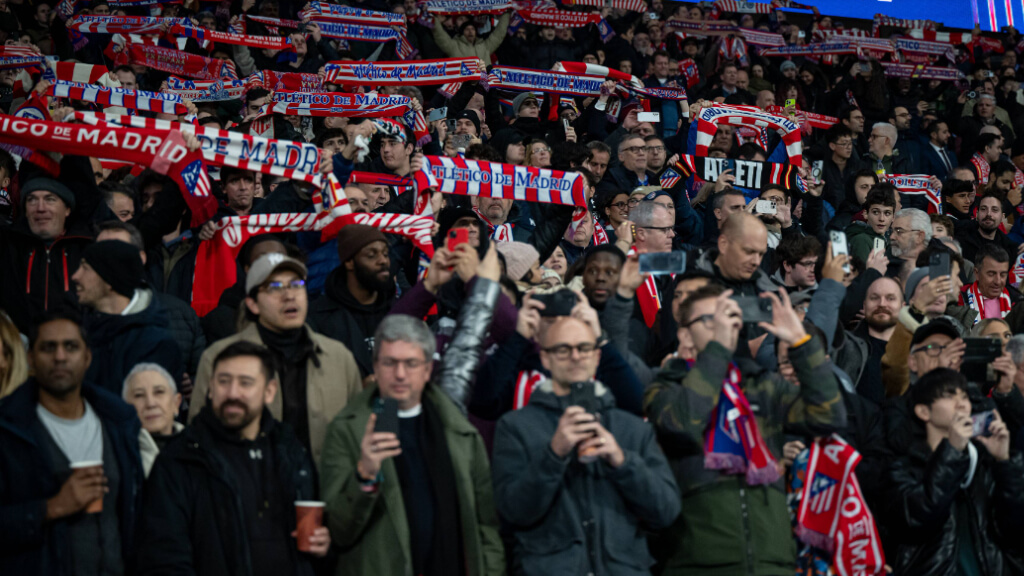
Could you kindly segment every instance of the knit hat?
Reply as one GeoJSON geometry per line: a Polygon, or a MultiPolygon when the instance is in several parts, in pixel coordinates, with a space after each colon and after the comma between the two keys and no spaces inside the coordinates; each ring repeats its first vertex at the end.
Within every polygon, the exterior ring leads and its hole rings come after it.
{"type": "Polygon", "coordinates": [[[512,106],[514,116],[518,117],[520,108],[527,100],[532,100],[540,106],[537,96],[530,92],[522,92],[513,99],[512,106]]]}
{"type": "Polygon", "coordinates": [[[343,264],[353,258],[366,246],[374,242],[381,241],[387,243],[387,238],[380,230],[374,227],[362,224],[351,224],[341,228],[337,238],[338,252],[341,264],[343,264]]]}
{"type": "Polygon", "coordinates": [[[456,119],[469,119],[475,126],[477,135],[480,135],[481,131],[480,120],[479,116],[475,110],[463,110],[457,114],[456,119]]]}
{"type": "Polygon", "coordinates": [[[785,60],[780,66],[780,71],[785,72],[790,69],[797,70],[797,65],[791,60],[785,60]]]}
{"type": "Polygon", "coordinates": [[[82,260],[86,263],[117,293],[130,298],[134,295],[134,291],[144,285],[144,272],[142,260],[138,248],[128,243],[116,240],[107,240],[96,242],[86,247],[83,253],[82,260]]]}
{"type": "Polygon", "coordinates": [[[925,267],[923,268],[918,268],[913,271],[908,278],[905,290],[905,301],[910,302],[917,287],[925,276],[929,275],[929,269],[925,267]]]}
{"type": "Polygon", "coordinates": [[[498,251],[505,259],[507,276],[515,281],[521,280],[530,270],[535,262],[539,261],[539,253],[534,246],[523,242],[496,242],[495,245],[498,251]]]}
{"type": "Polygon", "coordinates": [[[268,253],[259,257],[251,266],[246,277],[245,286],[246,294],[250,294],[254,288],[261,286],[275,273],[281,269],[292,270],[304,279],[307,277],[307,270],[304,264],[294,258],[278,253],[268,253]]]}
{"type": "Polygon", "coordinates": [[[21,196],[24,202],[32,192],[40,190],[48,191],[58,196],[68,208],[73,210],[76,205],[75,196],[66,185],[54,179],[45,177],[38,177],[30,179],[21,189],[21,196]]]}

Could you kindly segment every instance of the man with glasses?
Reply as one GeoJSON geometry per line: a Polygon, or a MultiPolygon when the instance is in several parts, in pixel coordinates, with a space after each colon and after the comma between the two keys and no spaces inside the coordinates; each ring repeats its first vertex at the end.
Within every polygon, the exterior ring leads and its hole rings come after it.
{"type": "Polygon", "coordinates": [[[874,124],[868,138],[868,152],[864,157],[865,163],[878,174],[911,174],[915,173],[911,164],[911,159],[905,156],[894,154],[894,149],[898,140],[898,133],[896,127],[891,124],[882,122],[874,124]]]}
{"type": "Polygon", "coordinates": [[[645,137],[645,149],[647,153],[647,170],[658,175],[665,167],[667,159],[667,155],[665,143],[661,137],[654,135],[645,137]]]}
{"type": "Polygon", "coordinates": [[[836,124],[827,131],[826,138],[831,154],[824,159],[821,178],[825,183],[824,199],[836,209],[838,209],[843,200],[847,180],[865,166],[858,156],[854,154],[854,133],[843,124],[836,124]]]}
{"type": "Polygon", "coordinates": [[[602,181],[598,191],[603,192],[607,190],[632,190],[639,186],[646,186],[656,184],[655,174],[647,169],[648,156],[646,144],[643,137],[638,135],[630,135],[623,138],[618,147],[618,159],[620,164],[609,169],[607,175],[602,181]]]}
{"type": "Polygon", "coordinates": [[[598,345],[599,334],[588,324],[574,317],[559,317],[542,336],[541,361],[550,374],[533,391],[526,407],[503,415],[496,430],[493,459],[495,496],[500,516],[514,529],[516,558],[524,574],[611,574],[623,565],[645,567],[652,565],[645,532],[636,526],[657,530],[669,526],[680,512],[678,489],[651,427],[637,416],[617,408],[611,391],[594,378],[601,355],[598,345]]]}
{"type": "Polygon", "coordinates": [[[214,360],[222,351],[235,342],[246,341],[266,346],[277,358],[279,391],[267,405],[274,418],[288,424],[319,465],[324,439],[329,422],[363,387],[358,366],[351,352],[341,343],[315,332],[306,323],[308,304],[306,286],[307,269],[303,263],[282,254],[268,252],[253,262],[245,278],[246,297],[244,303],[248,325],[238,334],[218,341],[209,346],[201,358],[189,413],[190,421],[196,417],[207,402],[214,360]]]}
{"type": "Polygon", "coordinates": [[[711,284],[695,291],[680,307],[677,317],[680,350],[696,350],[696,359],[673,358],[646,391],[644,407],[670,460],[682,493],[682,514],[660,541],[664,546],[656,553],[664,568],[663,575],[706,573],[709,565],[722,574],[787,574],[796,563],[796,552],[777,462],[783,456],[784,427],[810,430],[815,435],[827,435],[846,424],[846,413],[832,364],[827,358],[823,341],[807,334],[785,291],[765,293],[772,303],[772,321],[759,323],[784,345],[801,386],[796,386],[735,351],[742,340],[743,314],[732,293],[718,284],[711,284]],[[743,434],[749,444],[732,445],[743,434]],[[751,444],[756,448],[748,452],[740,446],[751,444]]]}
{"type": "Polygon", "coordinates": [[[422,320],[399,313],[385,318],[375,331],[373,358],[376,380],[329,424],[320,479],[327,521],[339,556],[335,576],[390,575],[504,575],[505,562],[492,495],[491,471],[482,438],[453,400],[461,401],[474,379],[484,341],[500,291],[497,252],[492,246],[481,264],[440,369],[432,380],[437,338],[422,320]],[[387,401],[394,401],[397,413],[389,413],[387,401]]]}
{"type": "Polygon", "coordinates": [[[932,231],[930,218],[926,212],[913,208],[905,208],[895,213],[890,241],[891,252],[894,258],[890,266],[894,270],[893,265],[900,265],[914,267],[918,255],[925,249],[932,237],[932,231]]]}
{"type": "Polygon", "coordinates": [[[822,246],[816,238],[808,236],[793,236],[780,243],[776,251],[777,259],[781,261],[781,265],[773,277],[776,283],[786,288],[788,292],[807,290],[812,290],[817,287],[817,280],[815,274],[815,269],[822,252],[822,246]]]}

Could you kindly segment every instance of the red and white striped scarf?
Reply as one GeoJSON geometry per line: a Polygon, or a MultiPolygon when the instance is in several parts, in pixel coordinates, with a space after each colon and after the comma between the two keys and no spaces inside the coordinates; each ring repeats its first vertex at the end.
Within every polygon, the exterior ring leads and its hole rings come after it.
{"type": "Polygon", "coordinates": [[[576,73],[538,70],[506,66],[494,66],[488,76],[488,85],[492,88],[507,90],[528,91],[542,91],[546,93],[561,94],[584,97],[600,95],[600,90],[605,78],[591,75],[580,75],[576,73]]]}
{"type": "Polygon", "coordinates": [[[188,110],[179,95],[173,94],[167,94],[121,88],[112,88],[57,79],[53,82],[48,91],[51,96],[100,104],[104,106],[119,106],[134,110],[148,111],[166,114],[186,114],[188,110]]]}
{"type": "Polygon", "coordinates": [[[886,26],[904,29],[935,30],[935,23],[929,20],[896,18],[882,14],[875,14],[872,31],[872,35],[876,37],[880,37],[880,28],[886,26]]]}
{"type": "Polygon", "coordinates": [[[394,40],[396,44],[396,53],[399,58],[404,60],[410,57],[414,51],[413,46],[409,43],[404,30],[381,26],[370,26],[334,21],[318,21],[317,24],[323,36],[350,41],[384,43],[394,40]]]}
{"type": "Polygon", "coordinates": [[[317,187],[321,186],[320,166],[321,156],[319,148],[312,144],[259,137],[237,132],[136,116],[75,112],[74,118],[92,125],[132,127],[165,130],[178,130],[195,134],[200,143],[204,159],[208,164],[216,166],[229,166],[305,182],[317,187]]]}
{"type": "MultiPolygon", "coordinates": [[[[838,123],[838,118],[801,110],[795,110],[794,119],[802,125],[807,124],[814,128],[823,129],[827,129],[838,123]]],[[[785,117],[789,115],[787,109],[781,106],[774,105],[768,107],[766,111],[773,114],[785,117]]]]}
{"type": "Polygon", "coordinates": [[[929,206],[928,213],[942,214],[942,202],[940,189],[933,186],[928,175],[894,174],[887,174],[882,177],[891,184],[901,193],[911,195],[922,195],[929,201],[929,206]]]}
{"type": "Polygon", "coordinates": [[[915,28],[908,31],[908,35],[912,38],[929,41],[936,42],[948,43],[956,45],[965,44],[971,44],[973,36],[968,32],[939,32],[932,29],[919,29],[915,28]]]}
{"type": "Polygon", "coordinates": [[[277,35],[281,34],[281,28],[297,31],[303,28],[303,23],[299,21],[279,18],[262,16],[246,15],[246,20],[240,19],[239,22],[242,26],[242,31],[246,31],[245,22],[248,20],[262,24],[270,34],[277,35]]]}
{"type": "Polygon", "coordinates": [[[41,66],[45,59],[42,54],[32,47],[8,45],[0,47],[0,69],[6,69],[23,68],[37,66],[41,66]]]}
{"type": "Polygon", "coordinates": [[[299,18],[313,20],[318,22],[325,21],[345,22],[355,24],[382,27],[391,27],[406,28],[406,22],[405,15],[396,13],[375,11],[317,1],[309,2],[308,7],[299,12],[299,18]]]}
{"type": "Polygon", "coordinates": [[[718,20],[723,13],[763,14],[770,14],[776,7],[770,3],[762,3],[737,0],[715,0],[709,13],[709,18],[718,20]]]}
{"type": "Polygon", "coordinates": [[[526,406],[532,393],[539,384],[546,379],[545,373],[535,370],[524,370],[519,372],[516,381],[513,400],[513,410],[517,410],[526,406]]]}
{"type": "Polygon", "coordinates": [[[747,66],[748,62],[747,49],[746,44],[742,38],[736,37],[724,37],[719,45],[719,62],[734,61],[738,62],[740,66],[747,66]]]}
{"type": "Polygon", "coordinates": [[[883,68],[886,77],[907,78],[926,80],[934,80],[951,81],[955,82],[965,80],[965,75],[959,69],[952,67],[927,66],[922,64],[909,64],[890,62],[880,62],[883,68]]]}
{"type": "Polygon", "coordinates": [[[578,28],[599,23],[603,18],[598,14],[568,11],[553,9],[517,9],[518,15],[529,24],[545,27],[566,28],[578,28]]]}
{"type": "Polygon", "coordinates": [[[112,128],[20,118],[0,114],[0,142],[24,146],[30,149],[84,156],[94,156],[100,150],[104,156],[150,167],[157,172],[171,177],[180,188],[193,216],[192,225],[197,226],[206,222],[217,211],[217,204],[211,194],[210,184],[200,151],[189,152],[179,131],[129,128],[112,128]]]}
{"type": "Polygon", "coordinates": [[[454,82],[477,81],[484,78],[484,73],[479,67],[479,58],[451,58],[438,60],[419,60],[395,62],[343,61],[331,62],[326,65],[324,81],[328,83],[344,85],[392,86],[407,85],[433,85],[454,82]]]}
{"type": "Polygon", "coordinates": [[[167,87],[163,92],[177,95],[182,98],[187,98],[193,102],[211,102],[240,100],[249,89],[249,85],[243,80],[198,81],[170,76],[167,80],[167,87]]]}
{"type": "MultiPolygon", "coordinates": [[[[986,318],[985,306],[983,304],[983,297],[978,286],[978,281],[962,288],[959,301],[959,306],[967,306],[978,312],[978,317],[974,320],[977,323],[986,318]]],[[[1012,301],[1009,294],[1008,289],[1004,287],[999,296],[1000,318],[1004,318],[1009,314],[1012,309],[1012,301]]]]}
{"type": "Polygon", "coordinates": [[[259,86],[274,92],[282,90],[291,91],[319,91],[323,89],[323,83],[319,74],[291,72],[279,72],[268,70],[252,72],[245,80],[246,84],[253,86],[259,86]]]}
{"type": "Polygon", "coordinates": [[[472,208],[475,213],[488,227],[490,231],[489,237],[493,240],[500,242],[514,242],[514,224],[508,222],[498,225],[491,223],[489,219],[480,211],[478,207],[475,206],[472,208]]]}
{"type": "Polygon", "coordinates": [[[201,43],[212,42],[225,44],[246,46],[255,48],[294,52],[295,50],[290,38],[279,36],[260,36],[244,34],[237,34],[198,27],[190,23],[186,25],[174,24],[167,32],[172,35],[193,38],[201,43]]]}
{"type": "Polygon", "coordinates": [[[737,27],[737,31],[745,39],[746,43],[755,46],[776,47],[785,45],[785,41],[781,34],[746,28],[737,27]]]}
{"type": "Polygon", "coordinates": [[[186,18],[174,18],[138,16],[93,15],[79,14],[67,21],[66,25],[68,29],[84,33],[115,34],[162,34],[164,26],[171,27],[175,25],[188,25],[192,23],[186,18]]]}
{"type": "Polygon", "coordinates": [[[44,73],[44,79],[52,81],[57,79],[88,84],[99,84],[104,80],[104,76],[109,77],[109,72],[105,66],[80,63],[48,61],[49,68],[44,73]]]}
{"type": "Polygon", "coordinates": [[[986,159],[978,153],[975,153],[970,160],[970,162],[975,168],[979,184],[987,184],[989,179],[990,171],[990,165],[986,159]]]}
{"type": "Polygon", "coordinates": [[[896,49],[905,55],[924,55],[937,57],[944,56],[951,62],[955,62],[955,53],[953,44],[942,42],[936,42],[906,38],[898,38],[894,40],[896,49]]]}
{"type": "Polygon", "coordinates": [[[420,195],[430,188],[448,194],[497,198],[570,205],[586,208],[588,204],[585,194],[583,176],[576,172],[566,172],[541,168],[437,156],[424,156],[422,169],[413,175],[420,195]]]}
{"type": "Polygon", "coordinates": [[[608,7],[614,9],[638,12],[643,12],[646,8],[646,2],[643,0],[562,0],[562,6],[586,6],[598,8],[608,7]]]}
{"type": "Polygon", "coordinates": [[[410,97],[398,95],[386,95],[374,93],[362,94],[352,94],[336,92],[302,92],[281,90],[273,93],[271,104],[266,106],[259,116],[264,116],[271,113],[279,113],[288,115],[311,116],[372,117],[386,117],[403,116],[410,111],[410,97]]]}
{"type": "Polygon", "coordinates": [[[421,4],[425,11],[434,15],[451,16],[464,15],[501,14],[512,9],[514,5],[508,0],[431,0],[421,4]]]}
{"type": "Polygon", "coordinates": [[[802,145],[799,125],[789,119],[764,112],[755,107],[751,107],[718,104],[701,109],[697,118],[697,130],[695,156],[706,156],[719,124],[755,127],[759,129],[773,129],[779,133],[786,147],[789,163],[798,167],[802,165],[802,145]]]}
{"type": "Polygon", "coordinates": [[[163,47],[143,45],[132,43],[127,46],[124,53],[132,63],[141,65],[180,76],[186,76],[202,80],[217,80],[223,78],[237,79],[232,62],[225,60],[205,57],[163,47]]]}

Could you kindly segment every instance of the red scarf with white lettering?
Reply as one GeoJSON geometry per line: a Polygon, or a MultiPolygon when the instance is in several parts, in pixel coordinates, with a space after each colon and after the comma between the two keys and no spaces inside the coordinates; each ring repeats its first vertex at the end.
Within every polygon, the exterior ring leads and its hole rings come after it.
{"type": "Polygon", "coordinates": [[[420,60],[393,62],[343,61],[330,62],[325,67],[325,82],[343,85],[395,86],[406,85],[430,85],[482,80],[485,76],[479,68],[479,58],[452,58],[436,60],[420,60]]]}
{"type": "MultiPolygon", "coordinates": [[[[975,324],[981,320],[986,319],[985,308],[983,304],[983,297],[978,286],[978,281],[968,286],[964,286],[960,295],[959,305],[963,306],[967,306],[978,312],[978,316],[975,321],[975,324]]],[[[1010,312],[1013,305],[1007,288],[1004,287],[999,296],[1000,318],[1005,318],[1010,312]]]]}
{"type": "Polygon", "coordinates": [[[597,8],[601,8],[608,7],[614,9],[619,9],[628,11],[641,12],[646,9],[646,2],[643,0],[562,0],[563,6],[585,6],[597,8]]]}
{"type": "Polygon", "coordinates": [[[841,576],[884,574],[885,559],[873,517],[864,500],[854,471],[862,456],[838,435],[814,441],[810,447],[795,531],[799,538],[810,545],[833,553],[833,563],[836,573],[841,576]]]}
{"type": "MultiPolygon", "coordinates": [[[[730,362],[726,376],[723,381],[717,405],[712,412],[708,427],[705,433],[704,450],[705,454],[704,465],[707,470],[718,470],[725,474],[745,474],[748,485],[762,485],[774,483],[780,477],[776,461],[761,436],[755,416],[740,386],[742,376],[737,366],[730,362]]],[[[691,368],[694,362],[687,361],[691,368]]]]}
{"type": "Polygon", "coordinates": [[[429,14],[445,16],[494,14],[495,15],[501,14],[513,8],[512,3],[508,0],[430,0],[422,4],[429,14]]]}
{"type": "Polygon", "coordinates": [[[971,163],[975,168],[978,178],[978,184],[987,184],[990,173],[990,166],[987,160],[978,153],[975,153],[970,160],[971,163]]]}
{"type": "Polygon", "coordinates": [[[185,76],[202,80],[217,80],[223,78],[237,78],[232,64],[225,60],[204,57],[173,49],[132,43],[121,54],[121,60],[126,55],[129,62],[180,76],[185,76]]]}
{"type": "Polygon", "coordinates": [[[188,111],[180,96],[173,94],[159,93],[123,88],[109,88],[102,86],[62,80],[54,80],[48,91],[51,96],[101,104],[105,107],[110,106],[124,107],[133,110],[149,111],[173,115],[186,114],[188,111]]]}
{"type": "Polygon", "coordinates": [[[213,42],[225,44],[246,46],[255,48],[294,52],[295,50],[290,38],[281,36],[260,36],[217,31],[195,26],[190,23],[184,25],[177,23],[170,27],[167,34],[195,39],[202,44],[213,42]]]}
{"type": "Polygon", "coordinates": [[[210,219],[217,210],[217,204],[212,195],[208,177],[200,151],[189,152],[179,131],[129,128],[112,128],[17,118],[0,113],[0,142],[22,146],[32,149],[84,156],[95,156],[99,150],[108,158],[144,165],[161,174],[169,176],[176,182],[192,212],[192,225],[198,226],[210,219]]]}

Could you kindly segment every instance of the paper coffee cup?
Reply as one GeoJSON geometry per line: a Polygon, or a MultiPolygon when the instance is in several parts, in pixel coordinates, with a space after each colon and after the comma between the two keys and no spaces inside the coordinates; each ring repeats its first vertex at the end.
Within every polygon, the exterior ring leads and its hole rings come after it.
{"type": "Polygon", "coordinates": [[[326,503],[320,501],[297,501],[294,503],[296,510],[297,542],[299,551],[310,552],[310,546],[309,539],[317,528],[321,527],[323,522],[323,511],[326,503]]]}
{"type": "MultiPolygon", "coordinates": [[[[103,468],[103,461],[81,461],[77,462],[71,463],[70,467],[72,470],[93,468],[103,468]]],[[[89,504],[84,511],[89,514],[101,513],[103,509],[103,498],[100,497],[89,504]]]]}

